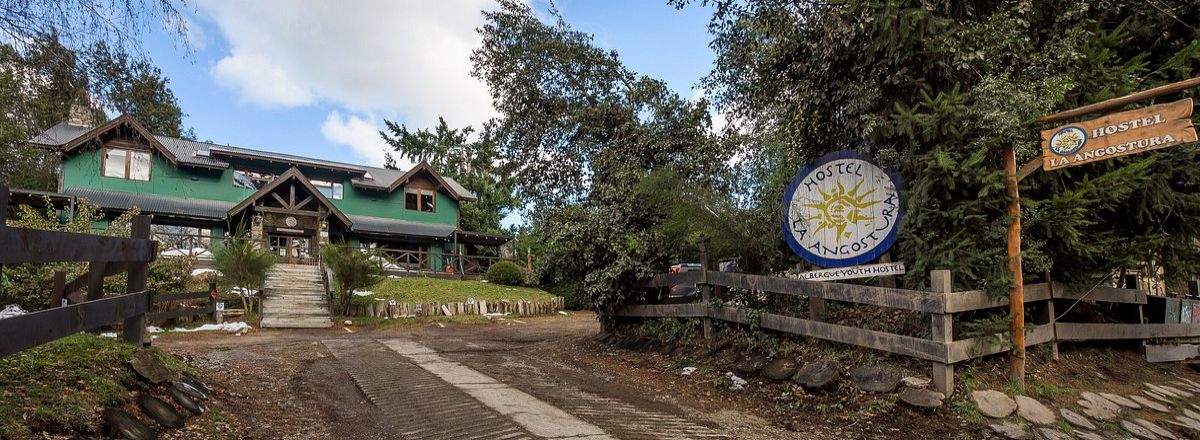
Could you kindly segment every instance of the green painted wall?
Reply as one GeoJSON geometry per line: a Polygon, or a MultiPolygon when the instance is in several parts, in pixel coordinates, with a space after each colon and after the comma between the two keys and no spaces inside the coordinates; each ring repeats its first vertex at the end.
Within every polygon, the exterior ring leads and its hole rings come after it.
{"type": "MultiPolygon", "coordinates": [[[[153,158],[150,181],[141,181],[101,176],[102,153],[98,147],[72,156],[63,162],[63,187],[79,187],[215,200],[237,203],[254,194],[253,190],[233,186],[232,168],[221,170],[209,170],[191,167],[176,167],[157,154],[153,158]]],[[[404,209],[404,194],[403,187],[391,192],[362,189],[352,186],[348,180],[340,180],[336,175],[316,172],[308,178],[343,182],[343,199],[330,201],[346,214],[380,217],[452,225],[456,225],[458,220],[458,203],[443,192],[436,193],[436,212],[430,213],[404,209]]],[[[279,164],[269,165],[255,164],[254,169],[282,173],[287,167],[279,164]]],[[[239,166],[248,163],[238,162],[239,166]]]]}

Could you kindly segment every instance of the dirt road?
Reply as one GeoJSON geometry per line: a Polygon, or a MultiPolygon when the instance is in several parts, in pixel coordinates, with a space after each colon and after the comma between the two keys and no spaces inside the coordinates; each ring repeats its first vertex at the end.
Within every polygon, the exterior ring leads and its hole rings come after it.
{"type": "Polygon", "coordinates": [[[619,356],[619,352],[605,353],[590,339],[599,329],[590,313],[515,321],[447,324],[423,323],[369,329],[352,327],[354,334],[340,328],[318,331],[258,331],[245,336],[215,335],[166,336],[157,340],[154,345],[183,356],[202,369],[216,387],[216,408],[229,416],[243,438],[490,439],[718,439],[776,439],[801,438],[799,434],[780,430],[761,418],[719,405],[680,401],[667,384],[617,368],[604,357],[619,356]]]}

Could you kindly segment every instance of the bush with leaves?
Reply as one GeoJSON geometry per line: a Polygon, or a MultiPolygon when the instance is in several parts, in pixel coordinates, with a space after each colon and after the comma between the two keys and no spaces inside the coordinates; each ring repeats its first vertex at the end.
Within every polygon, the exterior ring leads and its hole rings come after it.
{"type": "Polygon", "coordinates": [[[240,289],[243,306],[247,313],[253,312],[256,292],[261,292],[269,271],[276,261],[276,255],[267,249],[261,249],[257,247],[244,228],[240,228],[220,246],[214,246],[213,252],[213,268],[221,274],[219,284],[225,289],[240,289]]]}
{"type": "Polygon", "coordinates": [[[320,253],[323,264],[327,266],[333,275],[334,289],[337,295],[338,313],[345,315],[348,311],[354,291],[374,286],[382,280],[381,269],[377,261],[373,261],[372,254],[343,243],[332,243],[321,246],[320,253]]]}
{"type": "Polygon", "coordinates": [[[512,286],[518,286],[522,285],[525,277],[522,270],[514,263],[510,261],[499,261],[489,267],[486,273],[486,277],[488,281],[493,283],[512,286]]]}

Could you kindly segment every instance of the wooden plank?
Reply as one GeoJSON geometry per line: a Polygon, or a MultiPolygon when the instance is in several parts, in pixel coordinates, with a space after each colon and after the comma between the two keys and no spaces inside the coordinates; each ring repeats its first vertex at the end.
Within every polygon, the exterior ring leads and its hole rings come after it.
{"type": "Polygon", "coordinates": [[[658,287],[669,287],[677,285],[691,285],[699,283],[702,277],[702,272],[698,271],[690,271],[692,272],[670,273],[657,275],[643,282],[641,287],[647,287],[651,288],[658,287]]]}
{"type": "MultiPolygon", "coordinates": [[[[933,341],[888,333],[828,323],[812,321],[778,314],[762,313],[759,326],[762,328],[852,345],[938,362],[946,362],[946,345],[933,341]]],[[[713,310],[713,318],[745,324],[750,323],[745,311],[726,307],[713,310]]]]}
{"type": "Polygon", "coordinates": [[[706,309],[706,304],[700,303],[691,303],[687,304],[649,305],[641,305],[627,306],[620,309],[615,313],[616,316],[637,317],[676,317],[680,318],[689,317],[703,317],[707,316],[706,309]]]}
{"type": "MultiPolygon", "coordinates": [[[[1009,306],[1008,296],[992,297],[983,291],[964,291],[947,294],[944,313],[957,313],[992,308],[1009,306]]],[[[1044,283],[1024,285],[1024,302],[1029,303],[1051,299],[1049,286],[1044,283]]]]}
{"type": "Polygon", "coordinates": [[[198,291],[196,292],[173,293],[165,294],[156,294],[152,296],[152,300],[154,303],[175,301],[180,301],[200,299],[210,299],[210,292],[206,291],[198,291]]]}
{"type": "Polygon", "coordinates": [[[1069,285],[1059,283],[1055,285],[1054,298],[1061,299],[1082,299],[1091,301],[1136,304],[1147,304],[1146,294],[1144,291],[1118,288],[1107,286],[1100,286],[1096,287],[1089,292],[1071,289],[1069,285]]]}
{"type": "Polygon", "coordinates": [[[945,295],[926,292],[837,283],[811,281],[768,276],[713,271],[709,271],[707,275],[711,284],[743,289],[758,290],[776,293],[871,305],[931,313],[940,312],[945,308],[945,295]]]}
{"type": "Polygon", "coordinates": [[[0,243],[5,243],[0,248],[0,264],[71,262],[99,261],[103,262],[124,261],[137,261],[148,262],[154,259],[155,247],[154,242],[148,239],[135,239],[68,232],[13,228],[0,225],[0,243]]]}
{"type": "Polygon", "coordinates": [[[1151,324],[1099,323],[1070,323],[1058,322],[1056,326],[1059,340],[1106,340],[1129,339],[1177,338],[1200,337],[1200,324],[1151,324]]]}
{"type": "MultiPolygon", "coordinates": [[[[82,275],[64,285],[63,290],[64,294],[74,293],[82,290],[88,286],[88,282],[89,272],[82,275]]],[[[106,277],[118,274],[128,270],[128,263],[122,262],[110,262],[105,265],[102,276],[106,277]]],[[[132,290],[137,291],[144,289],[132,290]]]]}
{"type": "Polygon", "coordinates": [[[1132,103],[1164,95],[1177,93],[1192,88],[1200,86],[1200,77],[1190,79],[1119,97],[1061,112],[1045,116],[1039,119],[1038,123],[1049,123],[1073,118],[1087,114],[1107,111],[1117,109],[1132,103]]]}
{"type": "Polygon", "coordinates": [[[105,271],[107,267],[107,263],[102,261],[94,261],[89,263],[86,275],[87,291],[87,300],[92,301],[100,299],[104,296],[103,286],[105,275],[105,271]]]}
{"type": "MultiPolygon", "coordinates": [[[[971,359],[1010,351],[1010,345],[1009,331],[997,335],[977,337],[969,339],[954,341],[948,344],[947,351],[947,357],[950,363],[956,363],[971,359]]],[[[1055,337],[1055,325],[1040,325],[1038,326],[1027,326],[1025,342],[1026,347],[1053,341],[1055,337]]]]}
{"type": "Polygon", "coordinates": [[[4,356],[67,336],[122,321],[127,318],[145,313],[149,296],[149,292],[137,292],[68,306],[49,309],[0,320],[0,356],[4,356]]]}
{"type": "MultiPolygon", "coordinates": [[[[128,342],[140,345],[150,342],[146,336],[146,313],[125,318],[122,328],[122,339],[128,342]]],[[[145,291],[147,287],[148,269],[149,265],[145,262],[129,262],[128,269],[126,292],[134,292],[145,291]]],[[[151,235],[151,215],[138,215],[132,218],[131,227],[131,237],[135,239],[149,239],[151,235]]],[[[147,310],[149,306],[149,299],[147,299],[147,310]]]]}
{"type": "Polygon", "coordinates": [[[153,313],[147,314],[146,317],[147,322],[156,322],[186,316],[190,316],[207,314],[211,314],[215,309],[215,305],[211,304],[203,307],[188,307],[175,310],[153,313]]]}

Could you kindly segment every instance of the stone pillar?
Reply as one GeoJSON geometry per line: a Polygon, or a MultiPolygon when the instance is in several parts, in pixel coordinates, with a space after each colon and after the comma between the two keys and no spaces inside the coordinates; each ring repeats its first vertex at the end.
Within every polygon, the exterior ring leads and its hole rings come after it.
{"type": "Polygon", "coordinates": [[[262,247],[264,224],[264,220],[261,214],[256,213],[252,218],[250,234],[250,238],[256,247],[262,247]]]}

